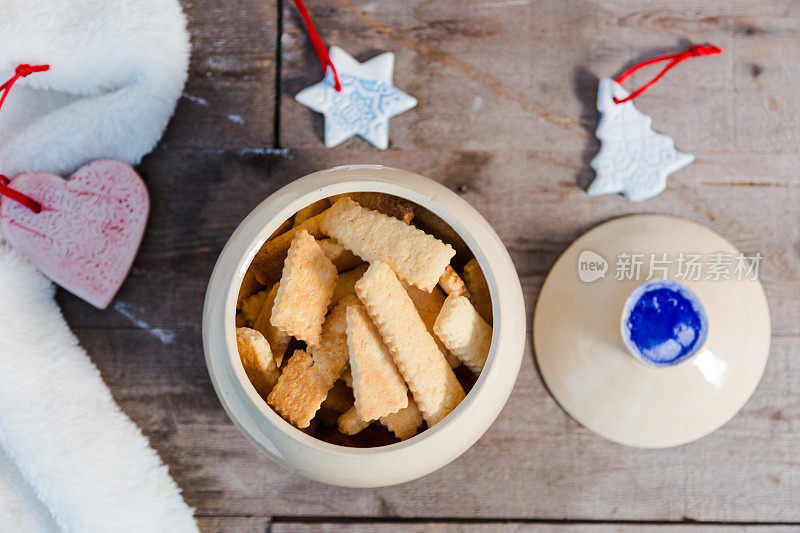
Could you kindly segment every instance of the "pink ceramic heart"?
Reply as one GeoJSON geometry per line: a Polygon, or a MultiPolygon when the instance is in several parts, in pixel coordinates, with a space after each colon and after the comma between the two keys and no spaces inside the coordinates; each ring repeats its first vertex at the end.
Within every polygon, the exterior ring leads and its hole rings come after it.
{"type": "Polygon", "coordinates": [[[142,238],[149,209],[149,197],[143,181],[129,165],[113,160],[98,160],[85,165],[67,180],[55,175],[43,172],[33,172],[22,174],[13,179],[9,186],[27,195],[41,204],[41,212],[36,213],[19,203],[4,197],[0,203],[0,225],[6,240],[31,261],[46,275],[59,285],[97,307],[106,308],[126,277],[142,238]]]}

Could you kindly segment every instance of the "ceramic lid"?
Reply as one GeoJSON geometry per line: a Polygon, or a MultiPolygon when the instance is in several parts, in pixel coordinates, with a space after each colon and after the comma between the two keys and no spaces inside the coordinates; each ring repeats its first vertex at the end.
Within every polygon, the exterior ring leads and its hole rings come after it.
{"type": "Polygon", "coordinates": [[[763,373],[770,345],[770,319],[764,290],[756,278],[758,259],[742,255],[720,235],[693,222],[679,218],[656,215],[638,215],[616,219],[596,227],[577,239],[559,258],[545,280],[535,309],[533,329],[535,351],[539,369],[552,395],[569,414],[587,428],[612,441],[637,447],[654,448],[674,446],[697,440],[717,429],[737,413],[754,391],[763,373]],[[651,279],[675,280],[695,294],[708,316],[707,340],[699,351],[679,364],[660,367],[647,365],[632,355],[623,342],[620,323],[625,303],[636,288],[651,279]]]}

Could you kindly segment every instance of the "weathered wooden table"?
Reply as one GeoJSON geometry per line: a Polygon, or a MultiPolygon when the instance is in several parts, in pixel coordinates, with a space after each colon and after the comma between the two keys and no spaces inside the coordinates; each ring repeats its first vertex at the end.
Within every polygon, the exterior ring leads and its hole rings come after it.
{"type": "MultiPolygon", "coordinates": [[[[94,359],[124,411],[136,421],[166,462],[207,531],[286,531],[460,529],[623,531],[676,527],[728,530],[728,524],[760,526],[773,531],[800,525],[800,41],[800,4],[791,0],[621,1],[503,0],[379,1],[309,0],[311,13],[327,43],[340,45],[362,61],[384,50],[396,53],[395,85],[419,99],[419,107],[391,120],[391,147],[382,153],[356,138],[330,150],[321,143],[322,117],[294,102],[295,93],[320,79],[320,69],[295,10],[287,0],[185,0],[194,46],[188,85],[164,140],[140,167],[152,194],[152,214],[141,252],[112,309],[101,313],[63,292],[59,297],[67,318],[94,359]],[[747,254],[762,253],[761,275],[772,311],[773,344],[763,381],[744,409],[719,431],[693,444],[655,452],[609,443],[577,425],[550,398],[535,368],[530,337],[518,382],[504,411],[485,436],[456,462],[419,481],[381,490],[347,490],[309,482],[274,465],[239,434],[222,410],[207,375],[200,341],[200,319],[205,286],[218,253],[237,224],[262,198],[307,172],[347,163],[378,163],[416,171],[450,186],[483,213],[507,244],[520,274],[530,317],[543,276],[569,242],[597,223],[625,213],[668,213],[693,219],[721,233],[747,254]],[[672,177],[664,194],[638,205],[617,196],[589,198],[582,189],[594,176],[587,164],[599,146],[593,134],[598,118],[594,103],[598,77],[615,75],[638,60],[683,48],[689,42],[711,42],[724,48],[723,56],[686,62],[636,102],[658,130],[674,137],[679,148],[695,153],[697,161],[672,177]]],[[[627,85],[633,87],[652,74],[650,70],[627,85]]]]}

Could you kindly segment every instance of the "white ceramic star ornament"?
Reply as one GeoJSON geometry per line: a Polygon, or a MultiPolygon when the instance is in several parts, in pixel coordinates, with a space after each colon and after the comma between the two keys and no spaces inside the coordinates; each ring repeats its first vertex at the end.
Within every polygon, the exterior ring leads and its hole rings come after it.
{"type": "Polygon", "coordinates": [[[416,106],[417,100],[393,86],[392,81],[394,54],[387,52],[361,64],[339,47],[333,46],[329,50],[330,59],[340,78],[341,91],[336,91],[332,71],[328,67],[324,80],[299,92],[295,97],[298,102],[324,115],[324,144],[330,149],[356,134],[383,151],[388,147],[389,129],[389,119],[416,106]]]}
{"type": "Polygon", "coordinates": [[[631,101],[616,103],[613,98],[622,99],[627,98],[629,94],[621,85],[609,78],[604,78],[599,81],[597,107],[601,115],[596,134],[601,143],[601,148],[590,164],[597,174],[588,191],[588,195],[595,196],[604,194],[621,193],[633,203],[655,197],[665,189],[668,175],[690,164],[694,159],[693,154],[676,151],[672,138],[654,131],[651,127],[652,118],[638,111],[631,101]]]}

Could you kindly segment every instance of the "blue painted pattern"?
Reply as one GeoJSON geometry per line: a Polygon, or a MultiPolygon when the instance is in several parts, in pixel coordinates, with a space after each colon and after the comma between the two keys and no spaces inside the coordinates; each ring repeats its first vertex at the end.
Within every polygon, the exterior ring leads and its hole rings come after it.
{"type": "Polygon", "coordinates": [[[333,47],[331,51],[331,57],[339,75],[342,91],[335,91],[334,78],[330,69],[321,82],[298,93],[295,99],[300,103],[323,114],[325,118],[324,133],[326,147],[335,146],[354,135],[358,135],[380,149],[386,149],[388,145],[388,127],[390,118],[417,105],[417,100],[394,87],[391,82],[392,54],[383,54],[363,64],[359,63],[340,49],[333,47]]]}

